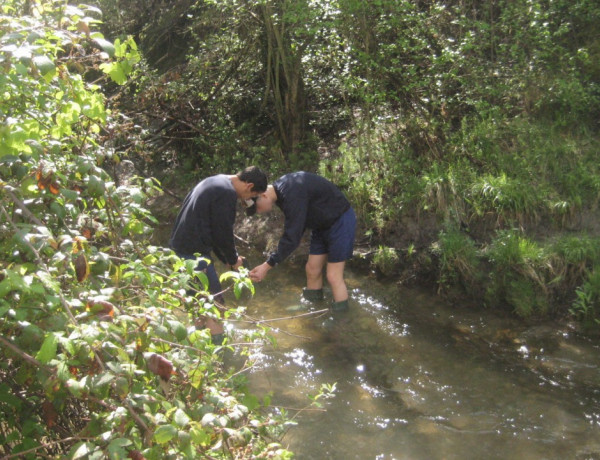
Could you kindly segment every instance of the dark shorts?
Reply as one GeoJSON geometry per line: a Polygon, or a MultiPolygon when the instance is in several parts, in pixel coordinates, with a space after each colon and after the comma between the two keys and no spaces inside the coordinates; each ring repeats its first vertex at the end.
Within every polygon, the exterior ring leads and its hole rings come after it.
{"type": "MultiPolygon", "coordinates": [[[[209,282],[209,292],[214,295],[222,292],[222,287],[213,262],[211,257],[206,255],[201,255],[201,259],[198,263],[195,269],[197,271],[205,272],[209,282]]],[[[196,256],[185,254],[177,254],[180,258],[190,260],[196,259],[196,256]]],[[[222,295],[220,295],[215,297],[217,301],[223,304],[224,300],[222,295]]]]}
{"type": "Polygon", "coordinates": [[[342,262],[351,258],[353,254],[353,248],[355,236],[356,220],[356,216],[354,210],[350,207],[330,228],[323,230],[312,230],[309,255],[319,255],[328,254],[328,263],[342,262]]]}

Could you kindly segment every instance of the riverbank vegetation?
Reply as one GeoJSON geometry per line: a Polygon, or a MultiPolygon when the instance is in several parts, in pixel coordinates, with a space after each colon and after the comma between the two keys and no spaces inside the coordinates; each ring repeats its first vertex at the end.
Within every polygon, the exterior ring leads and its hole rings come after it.
{"type": "Polygon", "coordinates": [[[592,1],[501,0],[479,4],[467,1],[412,2],[339,0],[335,1],[195,1],[178,1],[166,15],[134,2],[103,2],[109,14],[104,26],[109,34],[133,33],[146,59],[144,68],[122,94],[121,106],[140,126],[136,146],[124,142],[119,148],[143,160],[142,166],[149,174],[156,171],[165,187],[221,171],[231,171],[250,163],[259,164],[273,175],[300,168],[318,171],[342,187],[357,209],[364,238],[385,265],[383,271],[402,280],[435,281],[441,294],[463,295],[489,307],[512,311],[521,316],[573,314],[593,324],[600,314],[593,278],[597,264],[598,206],[600,175],[597,159],[600,104],[600,46],[595,30],[600,8],[592,1]]]}
{"type": "MultiPolygon", "coordinates": [[[[177,0],[166,8],[160,1],[100,0],[89,6],[39,0],[5,0],[0,8],[0,232],[0,347],[7,358],[0,364],[0,453],[8,456],[68,455],[73,458],[157,458],[202,455],[218,458],[284,458],[292,455],[276,443],[287,418],[248,392],[242,377],[220,370],[218,350],[201,329],[196,330],[192,302],[206,315],[221,315],[200,282],[195,299],[185,291],[194,268],[148,242],[158,218],[148,208],[149,199],[161,193],[182,194],[201,177],[257,164],[272,176],[298,169],[315,170],[337,183],[351,199],[360,220],[359,241],[369,246],[373,264],[386,276],[403,282],[433,283],[441,295],[527,317],[570,315],[593,327],[600,319],[599,147],[600,75],[599,5],[592,0],[400,1],[177,0]],[[136,165],[134,174],[123,172],[126,159],[136,165]]],[[[243,272],[229,275],[237,293],[250,285],[243,272]]],[[[264,340],[264,331],[255,331],[248,340],[264,340]]]]}

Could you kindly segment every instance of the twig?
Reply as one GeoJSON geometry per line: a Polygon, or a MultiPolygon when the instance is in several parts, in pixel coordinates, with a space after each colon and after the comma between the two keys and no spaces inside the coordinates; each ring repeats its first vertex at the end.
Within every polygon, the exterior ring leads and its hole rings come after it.
{"type": "Polygon", "coordinates": [[[11,199],[23,212],[27,216],[29,220],[38,225],[43,227],[47,225],[37,218],[25,205],[10,189],[10,187],[4,187],[4,191],[8,194],[11,199]]]}
{"type": "Polygon", "coordinates": [[[252,246],[251,243],[234,233],[234,237],[248,246],[252,246]]]}
{"type": "Polygon", "coordinates": [[[328,409],[314,408],[310,408],[309,406],[304,408],[294,408],[282,406],[270,406],[270,407],[287,410],[296,411],[297,411],[298,413],[307,411],[326,412],[327,410],[328,409]]]}
{"type": "Polygon", "coordinates": [[[172,342],[156,337],[152,337],[152,339],[151,340],[159,342],[164,343],[173,347],[175,347],[187,349],[197,352],[200,354],[206,354],[206,352],[197,348],[190,346],[182,344],[172,342]]]}
{"type": "Polygon", "coordinates": [[[33,357],[20,349],[11,342],[0,335],[0,344],[2,344],[24,359],[24,360],[37,367],[44,368],[47,370],[50,370],[50,367],[44,364],[37,360],[33,357]]]}
{"type": "Polygon", "coordinates": [[[8,460],[13,458],[22,457],[30,453],[32,453],[40,449],[46,448],[50,447],[54,445],[66,443],[75,441],[91,440],[95,438],[83,437],[70,437],[59,440],[48,442],[36,447],[23,451],[14,454],[10,454],[0,458],[0,460],[8,460]]]}
{"type": "Polygon", "coordinates": [[[329,309],[323,309],[315,311],[304,313],[296,315],[271,319],[255,319],[247,315],[244,315],[251,319],[250,323],[255,324],[267,323],[272,322],[281,321],[299,318],[319,314],[323,314],[329,311],[329,309]]]}

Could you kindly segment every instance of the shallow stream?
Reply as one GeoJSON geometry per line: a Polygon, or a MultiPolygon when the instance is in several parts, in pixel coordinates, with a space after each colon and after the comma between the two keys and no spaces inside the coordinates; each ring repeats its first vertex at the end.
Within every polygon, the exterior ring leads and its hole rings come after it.
{"type": "Polygon", "coordinates": [[[335,397],[325,401],[323,410],[305,410],[295,416],[298,425],[286,432],[281,443],[302,459],[600,459],[600,343],[578,335],[567,326],[551,323],[528,325],[519,320],[499,316],[488,310],[475,310],[445,303],[434,293],[397,287],[394,283],[384,284],[369,276],[348,270],[346,278],[352,296],[349,313],[299,316],[326,307],[301,302],[301,290],[305,281],[302,267],[285,264],[270,272],[266,280],[256,286],[256,294],[247,304],[249,315],[262,319],[289,318],[269,324],[280,329],[275,334],[278,346],[257,348],[252,355],[254,365],[248,374],[255,395],[273,394],[272,404],[288,408],[290,416],[309,404],[308,395],[316,395],[323,383],[336,383],[335,397]]]}

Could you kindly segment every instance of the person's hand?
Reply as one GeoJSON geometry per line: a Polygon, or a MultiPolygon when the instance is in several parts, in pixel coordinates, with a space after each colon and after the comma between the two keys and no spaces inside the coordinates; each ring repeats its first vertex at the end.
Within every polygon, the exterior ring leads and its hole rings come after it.
{"type": "Polygon", "coordinates": [[[238,256],[238,258],[235,264],[230,266],[232,270],[236,270],[240,267],[244,265],[243,264],[245,260],[245,258],[241,256],[238,256]]]}
{"type": "Polygon", "coordinates": [[[266,262],[264,262],[264,263],[252,269],[249,274],[250,279],[254,282],[261,282],[265,277],[267,273],[272,267],[266,262]]]}

